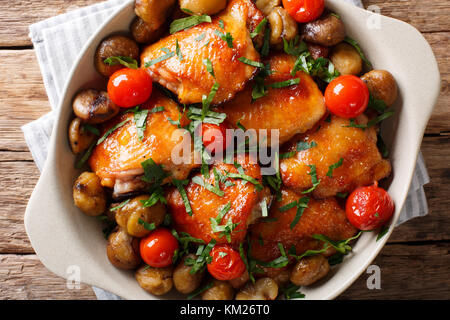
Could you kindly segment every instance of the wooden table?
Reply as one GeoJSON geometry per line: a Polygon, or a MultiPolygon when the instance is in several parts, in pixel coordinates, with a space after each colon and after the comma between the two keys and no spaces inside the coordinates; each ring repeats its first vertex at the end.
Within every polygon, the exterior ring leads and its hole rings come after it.
{"type": "MultiPolygon", "coordinates": [[[[95,299],[92,289],[84,284],[80,290],[67,290],[64,280],[52,274],[42,265],[32,249],[24,229],[23,216],[28,199],[39,177],[39,173],[25,143],[20,127],[50,111],[49,105],[32,45],[28,37],[28,24],[80,7],[99,2],[94,0],[33,0],[29,1],[0,1],[0,104],[1,108],[0,117],[0,299],[95,299]]],[[[381,267],[381,290],[368,290],[366,284],[368,275],[364,274],[342,295],[341,299],[450,299],[450,293],[450,218],[449,214],[450,202],[450,92],[449,88],[450,74],[450,25],[448,21],[450,14],[450,4],[448,0],[365,0],[365,5],[379,5],[382,14],[406,21],[419,29],[431,45],[438,60],[442,77],[441,95],[425,134],[422,149],[432,181],[425,188],[431,213],[426,217],[410,221],[396,229],[389,242],[373,263],[381,267]]]]}

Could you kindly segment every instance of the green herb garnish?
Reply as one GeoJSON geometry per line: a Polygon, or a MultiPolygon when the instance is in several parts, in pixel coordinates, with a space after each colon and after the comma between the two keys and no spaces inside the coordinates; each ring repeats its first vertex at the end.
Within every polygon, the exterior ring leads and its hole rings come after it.
{"type": "Polygon", "coordinates": [[[151,231],[155,230],[156,228],[156,227],[155,223],[149,223],[140,218],[139,217],[138,222],[139,224],[143,226],[146,230],[151,231]]]}
{"type": "Polygon", "coordinates": [[[190,28],[202,23],[207,22],[211,23],[212,21],[211,17],[207,15],[203,15],[197,16],[198,15],[194,15],[192,16],[175,20],[171,23],[170,28],[170,34],[176,33],[176,32],[190,28]]]}
{"type": "Polygon", "coordinates": [[[341,165],[342,167],[343,161],[345,159],[341,158],[340,159],[337,163],[336,163],[329,166],[329,169],[326,175],[329,177],[332,177],[333,175],[333,170],[340,167],[341,165]]]}
{"type": "Polygon", "coordinates": [[[172,179],[173,183],[177,188],[183,200],[185,206],[186,212],[188,215],[192,216],[193,212],[185,189],[184,186],[188,184],[188,181],[186,180],[182,180],[172,179]]]}
{"type": "Polygon", "coordinates": [[[110,66],[119,65],[119,64],[131,69],[138,69],[138,62],[134,59],[130,57],[120,56],[113,56],[104,60],[104,63],[109,65],[110,66]]]}
{"type": "Polygon", "coordinates": [[[260,68],[265,68],[265,65],[261,62],[254,61],[249,59],[245,57],[240,57],[238,60],[243,63],[249,65],[253,67],[260,68]]]}
{"type": "Polygon", "coordinates": [[[110,208],[110,211],[115,211],[120,209],[130,202],[131,199],[129,199],[124,201],[118,205],[114,207],[110,208]]]}
{"type": "Polygon", "coordinates": [[[360,47],[357,41],[347,36],[348,37],[345,37],[344,41],[351,45],[356,49],[359,54],[361,58],[369,69],[373,69],[373,65],[371,63],[366,57],[360,47]]]}
{"type": "Polygon", "coordinates": [[[101,144],[106,138],[116,130],[124,125],[130,121],[130,119],[127,119],[123,121],[116,125],[112,128],[107,131],[97,142],[97,145],[101,144]]]}

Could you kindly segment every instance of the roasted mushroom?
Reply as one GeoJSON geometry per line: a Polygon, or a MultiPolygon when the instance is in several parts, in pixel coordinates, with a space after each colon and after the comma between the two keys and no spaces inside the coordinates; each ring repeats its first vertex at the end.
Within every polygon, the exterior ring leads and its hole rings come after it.
{"type": "Polygon", "coordinates": [[[111,101],[109,97],[107,92],[103,91],[99,91],[92,89],[88,89],[82,91],[78,93],[73,102],[73,108],[75,115],[81,119],[84,122],[91,124],[96,124],[104,122],[110,119],[115,116],[119,112],[120,108],[111,101]]]}
{"type": "Polygon", "coordinates": [[[148,266],[141,266],[135,273],[135,277],[141,287],[146,291],[152,294],[157,295],[162,295],[168,293],[172,289],[173,285],[173,280],[172,273],[173,275],[173,270],[172,266],[163,268],[155,268],[148,266]]]}
{"type": "Polygon", "coordinates": [[[197,259],[197,256],[193,254],[189,254],[183,257],[183,258],[176,267],[173,274],[173,282],[175,287],[179,292],[184,294],[188,294],[192,292],[197,289],[200,285],[205,271],[192,274],[191,272],[192,266],[185,265],[185,261],[189,258],[193,259],[197,259]]]}
{"type": "Polygon", "coordinates": [[[302,34],[304,40],[317,44],[324,46],[333,46],[341,42],[345,39],[345,27],[341,19],[332,14],[328,13],[323,15],[318,19],[314,21],[304,24],[301,31],[301,36],[302,34]]]}
{"type": "Polygon", "coordinates": [[[135,9],[136,15],[144,20],[148,25],[149,30],[153,31],[158,29],[162,26],[166,19],[170,14],[172,8],[176,1],[177,0],[135,0],[135,9]]]}
{"type": "Polygon", "coordinates": [[[276,7],[281,6],[281,0],[256,0],[255,5],[256,3],[257,8],[263,12],[265,16],[268,16],[272,10],[276,7]]]}
{"type": "Polygon", "coordinates": [[[106,59],[113,57],[121,57],[130,58],[136,60],[139,58],[139,48],[135,41],[131,39],[124,36],[119,35],[115,35],[107,38],[101,42],[96,51],[94,59],[96,68],[99,73],[106,77],[110,77],[113,73],[125,67],[119,63],[110,64],[105,62],[106,59]]]}
{"type": "Polygon", "coordinates": [[[308,286],[314,283],[327,275],[330,269],[330,266],[327,259],[322,255],[318,255],[314,256],[308,257],[303,258],[295,265],[290,277],[291,282],[299,286],[308,286]]]}
{"type": "Polygon", "coordinates": [[[108,238],[107,253],[108,258],[111,263],[116,267],[122,269],[134,269],[140,264],[141,260],[139,252],[139,239],[131,237],[124,229],[118,228],[115,232],[111,233],[108,238]]]}
{"type": "Polygon", "coordinates": [[[213,280],[213,285],[202,293],[202,300],[232,300],[234,296],[234,292],[233,288],[229,283],[225,281],[213,280]]]}
{"type": "Polygon", "coordinates": [[[294,39],[298,34],[298,27],[297,23],[289,14],[283,7],[279,6],[274,8],[267,17],[270,27],[271,32],[270,35],[270,45],[279,45],[283,43],[283,39],[288,41],[294,39]]]}
{"type": "Polygon", "coordinates": [[[213,15],[219,12],[225,8],[228,0],[179,0],[180,8],[183,9],[187,9],[187,12],[191,14],[200,15],[204,14],[209,15],[213,15]]]}
{"type": "Polygon", "coordinates": [[[95,135],[84,127],[80,118],[74,118],[70,124],[68,134],[70,144],[73,154],[79,154],[85,151],[93,142],[95,138],[95,135]]]}
{"type": "Polygon", "coordinates": [[[73,186],[73,197],[75,205],[83,211],[86,215],[93,216],[98,216],[104,213],[106,206],[106,196],[99,177],[95,173],[89,172],[83,172],[76,180],[73,186]]]}
{"type": "Polygon", "coordinates": [[[274,300],[278,295],[278,284],[272,279],[267,277],[259,279],[254,283],[248,283],[236,296],[236,300],[274,300]]]}
{"type": "Polygon", "coordinates": [[[362,80],[367,84],[369,91],[375,99],[383,100],[387,106],[391,105],[396,101],[398,94],[398,89],[397,84],[392,74],[385,70],[372,70],[361,77],[362,80]]]}
{"type": "Polygon", "coordinates": [[[143,203],[144,201],[149,199],[149,195],[141,195],[130,200],[123,206],[116,210],[115,217],[117,224],[126,230],[129,235],[136,237],[144,237],[151,232],[143,226],[144,223],[153,224],[157,227],[163,222],[166,212],[165,206],[159,202],[150,207],[145,207],[143,203]]]}
{"type": "Polygon", "coordinates": [[[347,43],[343,42],[333,47],[330,59],[334,65],[341,75],[359,75],[362,70],[362,60],[360,55],[355,48],[351,45],[347,43]]]}
{"type": "Polygon", "coordinates": [[[131,32],[135,41],[139,43],[150,44],[158,40],[162,35],[165,30],[164,25],[154,31],[145,21],[138,17],[132,22],[131,28],[131,32]]]}

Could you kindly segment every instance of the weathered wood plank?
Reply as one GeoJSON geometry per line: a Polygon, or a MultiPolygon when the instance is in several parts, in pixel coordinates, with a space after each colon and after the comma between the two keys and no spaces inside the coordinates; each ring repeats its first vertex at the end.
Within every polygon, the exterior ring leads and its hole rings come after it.
{"type": "Polygon", "coordinates": [[[96,298],[92,290],[89,286],[82,284],[79,289],[75,289],[69,290],[66,285],[66,280],[56,276],[46,269],[39,260],[36,255],[0,255],[0,299],[5,300],[9,300],[52,299],[64,300],[69,299],[94,299],[96,298]]]}
{"type": "MultiPolygon", "coordinates": [[[[445,137],[425,137],[422,148],[431,178],[431,183],[426,188],[430,213],[427,217],[415,219],[404,224],[395,231],[389,242],[450,240],[448,232],[450,228],[450,221],[448,217],[448,209],[450,205],[450,171],[446,159],[450,159],[450,136],[445,137]]],[[[32,161],[15,161],[11,156],[23,153],[12,152],[7,154],[10,160],[5,162],[0,161],[0,205],[1,209],[0,214],[0,245],[0,253],[33,253],[23,226],[23,217],[28,199],[40,174],[32,161]]],[[[0,152],[0,158],[4,152],[0,152]]]]}
{"type": "Polygon", "coordinates": [[[383,0],[362,0],[365,8],[372,6],[378,6],[381,10],[381,14],[404,21],[414,26],[422,32],[431,32],[450,31],[450,27],[448,23],[448,17],[450,14],[450,7],[446,1],[434,0],[393,0],[389,1],[383,0]]]}
{"type": "Polygon", "coordinates": [[[420,245],[389,245],[385,247],[372,264],[379,266],[381,271],[381,290],[369,290],[367,287],[367,280],[370,274],[362,274],[360,278],[345,292],[338,299],[382,299],[386,300],[395,299],[433,299],[446,300],[450,299],[450,279],[448,275],[450,271],[450,257],[449,253],[450,243],[436,243],[438,244],[420,245]]]}
{"type": "Polygon", "coordinates": [[[21,46],[31,46],[31,41],[28,37],[28,26],[34,23],[78,8],[96,3],[102,1],[96,0],[48,0],[44,1],[14,1],[13,4],[9,1],[0,1],[0,12],[2,12],[0,19],[2,27],[0,31],[0,47],[21,46]]]}
{"type": "MultiPolygon", "coordinates": [[[[364,273],[339,299],[450,299],[450,280],[448,276],[450,269],[449,243],[437,243],[439,244],[419,245],[392,244],[385,247],[373,264],[379,266],[381,270],[381,290],[368,290],[366,283],[369,274],[364,273]]],[[[35,255],[0,255],[0,299],[95,299],[93,292],[88,286],[82,285],[80,290],[71,290],[67,289],[65,280],[54,275],[43,266],[35,255]]]]}
{"type": "MultiPolygon", "coordinates": [[[[28,36],[28,26],[33,23],[85,6],[99,2],[98,0],[47,0],[45,1],[14,1],[14,5],[7,1],[0,1],[0,10],[2,14],[0,17],[0,23],[2,27],[0,31],[0,47],[23,46],[30,46],[31,42],[28,36]]],[[[394,1],[376,0],[363,0],[366,7],[370,5],[378,5],[381,9],[382,14],[403,20],[413,25],[423,32],[449,31],[448,18],[450,11],[448,4],[445,1],[433,0],[422,1],[418,0],[398,0],[394,1]]]]}

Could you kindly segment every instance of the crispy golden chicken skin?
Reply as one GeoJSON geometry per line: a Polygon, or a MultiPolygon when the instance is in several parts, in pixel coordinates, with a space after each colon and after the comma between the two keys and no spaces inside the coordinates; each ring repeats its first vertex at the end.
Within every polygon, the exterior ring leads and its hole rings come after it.
{"type": "MultiPolygon", "coordinates": [[[[236,244],[243,241],[245,238],[248,225],[261,215],[261,211],[260,202],[264,199],[270,204],[270,192],[267,188],[259,189],[251,182],[246,182],[241,179],[227,178],[228,183],[222,182],[219,185],[224,194],[220,196],[191,181],[185,188],[192,210],[192,217],[187,212],[182,197],[177,189],[173,189],[169,191],[167,196],[168,208],[173,216],[176,230],[189,233],[193,237],[201,239],[208,243],[213,238],[219,243],[228,243],[227,238],[220,232],[214,232],[211,223],[211,219],[216,219],[222,209],[228,204],[231,206],[218,225],[226,225],[229,218],[233,224],[237,224],[231,233],[231,243],[236,244]]],[[[210,179],[205,179],[201,174],[197,174],[193,179],[204,179],[205,183],[215,186],[214,168],[224,176],[227,172],[234,173],[238,173],[237,168],[232,164],[219,163],[211,166],[210,175],[210,179]]],[[[237,161],[242,167],[244,173],[262,183],[262,178],[259,165],[250,163],[249,161],[242,159],[237,161]]]]}
{"type": "Polygon", "coordinates": [[[281,254],[278,248],[278,243],[282,244],[286,250],[290,250],[291,246],[295,246],[297,254],[301,254],[310,249],[318,249],[322,248],[322,243],[310,237],[315,234],[322,234],[327,236],[333,240],[341,240],[346,239],[352,236],[356,233],[356,229],[349,223],[346,217],[345,212],[334,198],[330,198],[323,200],[315,200],[311,197],[304,211],[297,224],[291,229],[291,224],[296,216],[297,208],[295,207],[283,212],[279,211],[280,208],[300,199],[304,195],[300,195],[289,189],[285,189],[281,191],[282,196],[281,201],[274,200],[269,213],[269,218],[277,220],[267,222],[262,221],[250,226],[249,230],[251,237],[251,256],[262,261],[269,261],[279,257],[281,254]],[[258,239],[263,238],[262,244],[258,239]]]}
{"type": "Polygon", "coordinates": [[[268,130],[268,139],[273,144],[275,142],[270,140],[270,129],[279,129],[279,143],[283,144],[296,134],[305,132],[313,127],[324,115],[326,111],[323,95],[312,78],[301,70],[293,77],[290,75],[295,63],[295,57],[283,53],[279,53],[270,57],[266,63],[270,64],[273,73],[265,79],[265,83],[268,85],[278,82],[299,78],[300,84],[282,88],[268,88],[268,94],[264,97],[252,101],[253,82],[249,84],[244,91],[238,93],[234,99],[220,107],[219,111],[227,114],[227,119],[230,124],[235,124],[239,121],[247,129],[253,129],[257,130],[264,129],[268,130]]]}
{"type": "MultiPolygon", "coordinates": [[[[359,128],[349,127],[350,121],[332,115],[330,122],[323,121],[318,128],[299,137],[289,150],[295,150],[298,142],[306,142],[311,145],[314,141],[316,146],[296,153],[292,158],[280,160],[280,170],[283,183],[286,187],[301,191],[307,190],[312,187],[311,168],[307,165],[315,165],[319,184],[313,192],[315,198],[324,198],[333,196],[340,192],[352,192],[356,187],[367,185],[386,177],[391,173],[391,167],[389,161],[382,158],[376,144],[377,140],[375,128],[371,127],[364,130],[359,128]],[[329,173],[330,168],[333,164],[337,167],[329,173]],[[331,177],[326,175],[331,173],[331,177]]],[[[367,122],[366,116],[360,116],[357,122],[361,124],[367,122]]]]}
{"type": "MultiPolygon", "coordinates": [[[[183,141],[180,131],[174,132],[179,128],[169,122],[169,118],[175,121],[179,119],[180,113],[175,102],[155,90],[150,100],[141,106],[141,110],[148,108],[149,112],[146,121],[146,127],[142,141],[139,140],[133,113],[126,113],[118,116],[105,124],[102,134],[123,121],[129,120],[126,124],[117,129],[106,138],[102,143],[95,147],[89,160],[90,167],[102,180],[103,186],[114,187],[119,181],[124,188],[127,183],[136,184],[142,187],[142,182],[139,176],[143,174],[141,163],[151,157],[157,164],[163,165],[164,169],[172,174],[173,178],[185,179],[195,166],[192,153],[192,160],[185,163],[175,164],[172,158],[172,150],[183,141]],[[164,111],[156,112],[150,112],[156,107],[164,106],[164,111]]],[[[188,118],[182,117],[181,122],[183,126],[188,123],[188,118]]],[[[133,186],[128,186],[132,192],[133,186]]]]}
{"type": "Polygon", "coordinates": [[[198,103],[202,101],[202,96],[210,93],[215,81],[219,82],[220,87],[213,101],[216,104],[229,100],[239,91],[243,89],[248,80],[255,74],[256,68],[243,63],[238,60],[242,56],[254,61],[260,61],[259,53],[255,50],[249,33],[263,20],[263,15],[250,0],[232,0],[223,13],[213,18],[212,23],[206,22],[186,30],[179,31],[146,48],[141,55],[142,65],[165,54],[162,49],[168,48],[171,52],[176,52],[176,41],[178,41],[182,59],[175,55],[170,58],[151,66],[147,69],[153,79],[170,90],[178,94],[179,101],[185,104],[198,103]],[[204,59],[210,59],[214,70],[215,78],[209,73],[204,63],[204,59]],[[232,38],[232,49],[223,38],[228,32],[232,38]],[[219,25],[223,20],[224,28],[219,25]]]}

